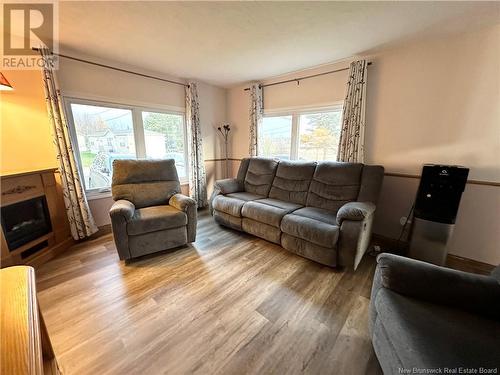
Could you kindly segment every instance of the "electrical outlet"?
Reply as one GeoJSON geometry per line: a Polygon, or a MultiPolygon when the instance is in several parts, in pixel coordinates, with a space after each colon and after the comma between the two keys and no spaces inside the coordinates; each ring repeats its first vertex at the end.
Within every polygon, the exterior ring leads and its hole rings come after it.
{"type": "Polygon", "coordinates": [[[378,245],[374,245],[374,247],[373,247],[375,252],[378,253],[382,252],[381,251],[381,247],[378,245]]]}
{"type": "Polygon", "coordinates": [[[400,219],[400,225],[403,226],[407,223],[407,219],[408,220],[406,216],[402,216],[400,219]]]}

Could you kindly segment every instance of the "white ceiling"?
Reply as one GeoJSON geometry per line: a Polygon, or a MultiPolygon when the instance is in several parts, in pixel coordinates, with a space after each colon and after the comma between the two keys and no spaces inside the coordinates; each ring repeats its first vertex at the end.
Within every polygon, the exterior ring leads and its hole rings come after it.
{"type": "Polygon", "coordinates": [[[200,80],[222,86],[229,86],[241,82],[269,77],[334,61],[419,37],[454,33],[499,22],[500,2],[458,2],[146,2],[142,1],[122,2],[71,2],[59,2],[59,32],[61,51],[83,56],[89,56],[164,74],[200,80]]]}

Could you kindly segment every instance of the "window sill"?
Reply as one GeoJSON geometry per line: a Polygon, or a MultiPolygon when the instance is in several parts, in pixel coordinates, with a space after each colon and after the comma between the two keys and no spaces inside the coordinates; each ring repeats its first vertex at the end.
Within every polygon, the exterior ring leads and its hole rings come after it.
{"type": "Polygon", "coordinates": [[[106,191],[104,192],[86,192],[86,196],[88,201],[101,199],[110,198],[112,197],[112,195],[111,191],[106,191]]]}

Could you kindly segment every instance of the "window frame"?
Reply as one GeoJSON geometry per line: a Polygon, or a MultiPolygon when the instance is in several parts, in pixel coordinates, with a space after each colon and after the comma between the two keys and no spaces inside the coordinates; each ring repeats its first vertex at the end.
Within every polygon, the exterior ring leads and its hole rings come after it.
{"type": "MultiPolygon", "coordinates": [[[[300,115],[339,111],[341,112],[341,120],[343,115],[343,101],[338,102],[317,106],[307,106],[283,108],[279,109],[264,110],[263,118],[269,117],[290,116],[292,117],[291,139],[290,156],[290,160],[299,160],[298,157],[300,142],[300,115]]],[[[257,148],[258,156],[263,156],[259,154],[259,146],[257,143],[257,148]]]]}
{"type": "MultiPolygon", "coordinates": [[[[73,149],[77,151],[75,155],[80,176],[83,176],[82,160],[79,149],[77,133],[72,111],[71,105],[75,104],[104,107],[118,109],[131,110],[134,137],[135,153],[137,159],[146,159],[146,149],[144,127],[142,112],[150,112],[174,115],[180,115],[182,118],[182,125],[184,145],[185,177],[179,180],[181,184],[187,184],[189,174],[188,145],[186,119],[185,110],[164,108],[147,105],[125,104],[108,101],[82,98],[70,96],[63,96],[63,103],[68,120],[70,139],[73,149]]],[[[98,188],[88,189],[83,185],[88,200],[104,198],[111,196],[111,186],[108,188],[98,188]]]]}

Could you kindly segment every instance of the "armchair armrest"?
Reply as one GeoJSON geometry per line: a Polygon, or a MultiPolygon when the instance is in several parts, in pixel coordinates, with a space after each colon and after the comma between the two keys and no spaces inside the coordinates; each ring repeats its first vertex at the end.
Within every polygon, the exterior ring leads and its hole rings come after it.
{"type": "MultiPolygon", "coordinates": [[[[380,254],[377,259],[378,265],[374,285],[392,290],[400,294],[434,303],[448,306],[477,313],[494,318],[499,319],[500,315],[500,284],[492,277],[473,274],[446,268],[420,261],[391,254],[380,254]]],[[[378,292],[373,289],[373,293],[378,292]]]]}
{"type": "Polygon", "coordinates": [[[131,202],[127,200],[117,200],[112,206],[109,212],[111,220],[113,234],[116,246],[120,259],[124,260],[129,259],[132,257],[130,252],[128,239],[127,226],[127,222],[133,217],[135,210],[135,205],[131,202]]]}
{"type": "Polygon", "coordinates": [[[189,207],[193,206],[196,208],[197,204],[195,200],[187,196],[177,193],[179,194],[174,194],[170,199],[168,204],[176,208],[181,211],[186,212],[189,207]]]}
{"type": "Polygon", "coordinates": [[[169,201],[169,205],[170,205],[185,213],[187,216],[188,221],[187,226],[187,238],[188,242],[194,242],[196,238],[197,220],[197,204],[195,200],[187,196],[178,193],[172,196],[169,201]]]}
{"type": "Polygon", "coordinates": [[[234,178],[229,179],[217,180],[214,185],[214,188],[218,190],[223,194],[227,194],[234,193],[239,191],[243,191],[244,189],[240,181],[234,178]]]}
{"type": "Polygon", "coordinates": [[[135,206],[132,202],[125,200],[117,200],[112,206],[109,212],[111,218],[123,217],[126,221],[130,220],[133,216],[135,211],[135,206]]]}
{"type": "Polygon", "coordinates": [[[337,213],[337,222],[340,226],[344,220],[361,221],[363,220],[374,212],[376,207],[374,203],[368,202],[348,202],[341,207],[337,213]]]}

